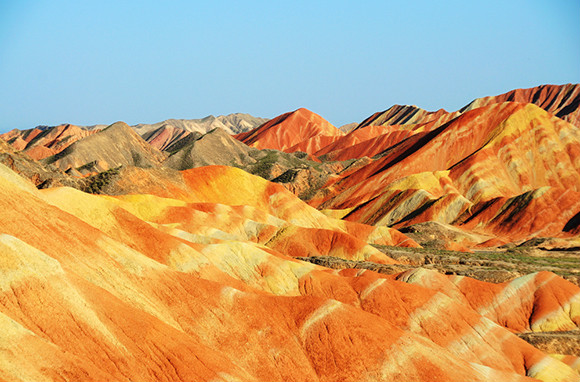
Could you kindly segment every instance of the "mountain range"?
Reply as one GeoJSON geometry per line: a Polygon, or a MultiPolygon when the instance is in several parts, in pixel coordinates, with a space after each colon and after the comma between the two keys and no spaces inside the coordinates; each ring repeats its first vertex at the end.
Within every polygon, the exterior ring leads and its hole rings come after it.
{"type": "Polygon", "coordinates": [[[67,124],[6,133],[0,143],[0,381],[133,381],[350,381],[580,381],[580,158],[580,85],[546,85],[475,100],[459,110],[429,112],[414,106],[396,105],[340,130],[314,112],[302,108],[265,121],[238,114],[237,130],[219,118],[208,118],[200,131],[185,121],[168,120],[158,124],[130,126],[122,122],[93,130],[67,124]]]}
{"type": "MultiPolygon", "coordinates": [[[[173,140],[183,138],[191,133],[206,133],[217,128],[221,128],[230,134],[235,134],[250,130],[266,122],[267,119],[255,117],[242,113],[235,113],[227,115],[215,117],[211,115],[201,119],[171,119],[152,124],[138,124],[131,127],[142,136],[156,148],[163,149],[173,140]]],[[[108,125],[79,126],[68,124],[64,124],[56,126],[39,126],[31,129],[23,130],[15,129],[0,135],[5,140],[12,144],[17,150],[24,151],[33,158],[39,160],[58,153],[76,141],[106,128],[108,125]]]]}

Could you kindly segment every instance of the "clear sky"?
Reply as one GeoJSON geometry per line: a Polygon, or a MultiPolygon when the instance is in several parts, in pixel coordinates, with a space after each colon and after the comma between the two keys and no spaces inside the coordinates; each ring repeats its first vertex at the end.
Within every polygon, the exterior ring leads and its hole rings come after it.
{"type": "Polygon", "coordinates": [[[302,107],[312,110],[338,126],[351,122],[359,122],[371,114],[397,104],[413,104],[431,110],[441,108],[456,110],[475,98],[548,83],[580,83],[580,0],[451,1],[244,1],[0,0],[0,130],[66,123],[85,125],[111,123],[120,119],[130,124],[155,122],[170,118],[200,118],[205,116],[244,112],[263,117],[271,117],[302,107]]]}

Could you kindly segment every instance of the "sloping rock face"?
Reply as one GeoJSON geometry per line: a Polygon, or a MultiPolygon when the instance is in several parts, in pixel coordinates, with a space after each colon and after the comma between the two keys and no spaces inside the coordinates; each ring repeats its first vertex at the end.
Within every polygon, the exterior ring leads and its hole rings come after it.
{"type": "Polygon", "coordinates": [[[316,152],[315,154],[325,160],[348,160],[348,159],[379,156],[391,147],[395,146],[399,143],[417,132],[399,125],[394,126],[367,126],[354,130],[345,136],[316,152]]]}
{"type": "Polygon", "coordinates": [[[170,145],[166,150],[170,156],[163,162],[163,166],[178,170],[184,170],[211,165],[221,165],[238,167],[243,169],[247,172],[258,175],[265,179],[282,184],[296,195],[304,197],[317,188],[325,184],[329,177],[333,176],[337,170],[344,168],[345,164],[321,164],[312,160],[304,153],[289,153],[273,150],[260,150],[248,146],[234,138],[223,130],[218,128],[203,135],[192,134],[170,145]]]}
{"type": "Polygon", "coordinates": [[[432,130],[416,133],[384,151],[371,162],[337,179],[309,201],[311,205],[334,209],[352,209],[345,219],[369,224],[400,227],[428,221],[457,225],[470,231],[494,235],[505,241],[524,240],[534,236],[556,236],[562,234],[564,226],[572,227],[574,223],[569,223],[580,210],[580,133],[578,128],[550,114],[533,104],[506,102],[474,109],[432,130]]]}
{"type": "Polygon", "coordinates": [[[348,133],[344,139],[322,148],[316,155],[325,155],[326,160],[343,160],[368,156],[382,155],[385,150],[396,145],[412,135],[433,130],[469,111],[477,108],[505,102],[532,103],[545,110],[549,113],[580,128],[580,84],[568,84],[566,85],[547,85],[526,89],[517,89],[501,95],[478,98],[456,112],[448,112],[442,109],[435,112],[429,112],[415,106],[401,105],[395,105],[385,111],[376,113],[370,116],[348,133]],[[354,136],[359,130],[368,131],[362,134],[367,136],[364,140],[354,136]],[[384,129],[381,133],[377,133],[379,126],[384,129]],[[370,131],[376,132],[369,136],[370,131]]]}
{"type": "MultiPolygon", "coordinates": [[[[496,247],[512,242],[517,244],[535,237],[552,237],[568,242],[567,247],[574,248],[580,233],[579,138],[577,120],[579,104],[579,85],[547,85],[529,89],[518,89],[502,95],[477,99],[457,112],[429,112],[413,106],[396,106],[371,116],[346,134],[306,108],[284,114],[250,131],[237,135],[238,142],[221,129],[206,133],[187,131],[187,120],[169,120],[164,123],[137,127],[148,145],[124,125],[94,133],[68,125],[51,128],[40,128],[23,132],[13,131],[4,135],[14,147],[38,158],[65,149],[43,160],[44,164],[54,164],[70,175],[81,177],[124,166],[156,168],[162,166],[183,170],[208,165],[234,166],[280,184],[313,206],[353,222],[404,229],[411,226],[426,227],[423,223],[431,222],[465,231],[467,235],[455,235],[456,239],[445,239],[442,248],[464,250],[476,247],[496,247]],[[93,135],[78,140],[84,133],[93,135]]],[[[96,177],[84,190],[99,191],[107,184],[96,177]]],[[[234,121],[259,121],[242,115],[231,115],[234,121]]],[[[221,118],[203,118],[204,129],[221,118]]],[[[42,184],[47,177],[36,177],[35,183],[42,184]]]]}
{"type": "Polygon", "coordinates": [[[273,149],[288,152],[300,151],[312,154],[345,134],[318,115],[306,109],[302,108],[295,111],[281,115],[250,131],[234,136],[239,140],[252,147],[260,149],[273,149]]]}
{"type": "MultiPolygon", "coordinates": [[[[292,226],[310,229],[302,232],[316,232],[321,229],[320,235],[326,235],[332,239],[334,232],[338,235],[347,234],[339,240],[335,240],[335,245],[339,246],[342,239],[358,244],[346,257],[350,258],[355,257],[361,258],[372,256],[382,259],[378,262],[392,261],[374,250],[360,244],[365,243],[414,247],[419,245],[396,230],[385,227],[374,227],[332,218],[309,206],[281,185],[269,182],[263,179],[236,168],[221,166],[209,166],[180,172],[173,171],[169,169],[153,171],[149,169],[129,168],[122,169],[121,174],[106,191],[119,195],[133,194],[137,193],[155,195],[164,198],[177,199],[193,203],[216,203],[237,206],[242,205],[258,209],[285,221],[292,226]],[[357,254],[360,248],[369,255],[357,254]]],[[[283,224],[276,232],[276,237],[283,233],[285,237],[292,237],[292,241],[299,242],[300,234],[293,228],[283,224]]],[[[309,256],[306,248],[295,256],[309,256]]],[[[282,237],[275,238],[268,236],[268,240],[275,239],[272,244],[282,237]]],[[[311,240],[318,240],[313,234],[311,240]]],[[[327,247],[332,243],[325,243],[327,247]]]]}
{"type": "Polygon", "coordinates": [[[166,151],[170,152],[174,150],[176,146],[180,145],[184,142],[200,136],[200,133],[193,133],[183,129],[174,127],[166,124],[141,135],[143,139],[149,143],[153,147],[161,151],[166,151]]]}
{"type": "Polygon", "coordinates": [[[152,147],[146,142],[131,128],[123,122],[117,122],[103,130],[71,145],[57,154],[43,160],[44,163],[53,165],[64,171],[74,170],[84,173],[105,171],[116,167],[129,165],[141,167],[150,167],[159,166],[166,156],[158,150],[152,147]]]}
{"type": "MultiPolygon", "coordinates": [[[[153,124],[139,124],[131,127],[155,148],[162,151],[172,152],[171,146],[193,134],[199,136],[220,127],[229,134],[236,134],[248,131],[268,121],[268,119],[254,117],[248,114],[236,113],[225,116],[211,116],[201,119],[171,119],[153,124]]],[[[73,143],[106,128],[108,125],[80,126],[68,124],[63,124],[58,126],[42,126],[31,129],[23,130],[16,129],[0,135],[0,137],[9,143],[18,151],[25,151],[32,159],[40,160],[56,154],[63,150],[73,143]]]]}
{"type": "Polygon", "coordinates": [[[344,132],[344,133],[348,133],[353,130],[358,126],[358,123],[354,122],[340,126],[339,129],[340,130],[344,132]]]}
{"type": "MultiPolygon", "coordinates": [[[[314,236],[308,250],[324,251],[342,246],[344,253],[358,253],[361,258],[373,258],[357,245],[377,229],[326,217],[279,186],[232,168],[214,166],[184,171],[180,180],[143,194],[113,197],[86,194],[71,188],[40,190],[0,164],[0,326],[0,378],[7,381],[54,380],[294,381],[379,380],[424,381],[442,380],[465,381],[577,381],[579,376],[570,366],[546,354],[516,336],[512,331],[578,328],[580,288],[546,272],[498,285],[416,269],[392,275],[350,269],[335,271],[296,260],[286,244],[295,231],[302,244],[307,230],[335,231],[328,247],[322,234],[314,236]],[[359,236],[359,241],[345,242],[342,235],[359,236]]],[[[141,179],[152,170],[135,168],[141,179]]]]}
{"type": "Polygon", "coordinates": [[[266,156],[258,150],[247,146],[237,140],[220,128],[217,128],[196,139],[190,139],[191,143],[186,143],[178,149],[174,147],[174,151],[164,163],[167,166],[179,170],[183,170],[210,165],[234,165],[246,167],[257,162],[254,157],[266,156]]]}
{"type": "Polygon", "coordinates": [[[429,112],[416,106],[402,105],[395,105],[390,108],[382,112],[378,112],[372,115],[359,124],[357,129],[363,128],[367,126],[373,126],[380,125],[384,126],[395,125],[400,125],[413,126],[423,124],[432,121],[437,121],[443,123],[457,116],[460,113],[449,113],[443,109],[441,109],[435,112],[429,112]]]}
{"type": "Polygon", "coordinates": [[[375,113],[359,124],[355,130],[370,126],[380,125],[385,126],[403,126],[415,130],[419,127],[427,125],[438,126],[449,121],[467,111],[492,104],[508,102],[532,103],[557,117],[580,127],[580,84],[567,84],[565,85],[546,85],[525,89],[516,89],[500,95],[484,97],[476,99],[456,112],[448,112],[443,109],[433,112],[429,112],[416,106],[400,105],[395,105],[385,111],[375,113]]]}
{"type": "Polygon", "coordinates": [[[502,95],[479,98],[464,107],[459,111],[463,112],[495,103],[509,102],[532,103],[545,110],[551,114],[568,122],[580,128],[580,84],[567,84],[565,85],[544,85],[537,87],[525,89],[516,89],[502,95]]]}

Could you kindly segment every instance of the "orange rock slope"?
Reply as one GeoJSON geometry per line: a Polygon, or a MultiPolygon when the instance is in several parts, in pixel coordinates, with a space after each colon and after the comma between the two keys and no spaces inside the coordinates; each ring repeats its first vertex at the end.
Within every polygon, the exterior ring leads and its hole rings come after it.
{"type": "Polygon", "coordinates": [[[56,380],[183,381],[331,381],[344,380],[399,381],[577,381],[580,377],[573,369],[515,336],[512,331],[568,330],[580,325],[580,288],[547,272],[496,285],[419,269],[389,276],[362,270],[335,271],[295,260],[288,239],[297,234],[305,248],[322,252],[335,248],[373,257],[364,249],[372,234],[382,237],[371,229],[326,217],[278,186],[232,168],[208,167],[182,172],[182,178],[165,188],[149,189],[150,194],[134,194],[115,197],[92,195],[70,188],[40,190],[0,164],[0,326],[0,381],[56,380]],[[335,233],[328,246],[322,233],[302,241],[310,230],[335,233]]]}
{"type": "Polygon", "coordinates": [[[345,134],[343,132],[332,125],[320,116],[306,109],[302,108],[293,112],[287,113],[279,116],[250,131],[236,135],[236,138],[250,146],[260,149],[273,149],[288,152],[302,151],[311,154],[330,144],[345,134]]]}
{"type": "Polygon", "coordinates": [[[369,126],[383,125],[381,126],[401,125],[411,129],[428,124],[440,125],[454,118],[467,111],[484,106],[499,103],[507,102],[532,103],[552,114],[573,124],[580,127],[580,84],[567,84],[565,85],[546,85],[525,89],[516,89],[500,95],[478,98],[456,112],[448,112],[443,109],[433,112],[429,112],[418,107],[405,105],[395,105],[384,111],[373,114],[358,125],[357,129],[369,126]]]}
{"type": "Polygon", "coordinates": [[[562,119],[580,128],[580,84],[567,84],[565,85],[544,85],[532,88],[524,89],[516,89],[501,95],[478,98],[460,110],[462,112],[494,103],[510,102],[531,103],[536,105],[557,117],[562,119]]]}
{"type": "Polygon", "coordinates": [[[333,209],[351,209],[345,219],[368,224],[400,227],[427,221],[433,221],[460,226],[468,230],[496,236],[508,242],[538,236],[552,236],[563,235],[563,229],[580,210],[580,133],[578,128],[532,104],[506,102],[486,106],[469,111],[432,130],[417,132],[386,150],[373,161],[332,181],[310,201],[311,205],[333,209]]]}
{"type": "Polygon", "coordinates": [[[429,112],[415,106],[396,105],[382,112],[377,112],[363,121],[343,138],[320,149],[315,155],[326,155],[325,160],[343,160],[377,155],[394,146],[414,134],[430,131],[458,117],[465,112],[481,107],[504,102],[532,103],[545,110],[549,113],[574,125],[580,127],[580,84],[568,84],[566,85],[547,85],[526,89],[517,89],[501,95],[478,98],[456,112],[448,112],[442,109],[435,112],[429,112]]]}

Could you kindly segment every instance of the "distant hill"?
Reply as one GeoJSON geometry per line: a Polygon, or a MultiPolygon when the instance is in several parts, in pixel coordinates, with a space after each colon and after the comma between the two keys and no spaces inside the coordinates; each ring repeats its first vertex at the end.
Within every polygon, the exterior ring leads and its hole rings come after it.
{"type": "Polygon", "coordinates": [[[157,128],[144,133],[140,136],[152,146],[162,151],[173,151],[173,147],[176,145],[182,145],[185,140],[190,140],[193,136],[198,137],[202,134],[198,132],[192,132],[166,124],[165,124],[157,128]]]}
{"type": "Polygon", "coordinates": [[[16,129],[1,135],[0,137],[8,142],[16,149],[24,152],[34,159],[40,160],[60,152],[73,143],[96,132],[98,130],[87,130],[81,127],[69,124],[54,126],[50,127],[46,126],[41,126],[31,129],[21,131],[16,129]]]}
{"type": "Polygon", "coordinates": [[[201,119],[170,119],[160,122],[152,124],[139,124],[132,126],[140,135],[142,135],[166,125],[192,132],[206,133],[216,128],[220,128],[230,134],[238,134],[252,129],[268,121],[268,119],[255,117],[248,114],[240,113],[236,113],[227,115],[215,117],[211,115],[201,119]]]}
{"type": "Polygon", "coordinates": [[[36,187],[41,189],[51,187],[68,186],[78,188],[83,188],[84,184],[83,180],[69,176],[67,174],[55,167],[50,165],[45,165],[31,158],[26,154],[16,150],[4,140],[0,139],[0,162],[22,177],[30,180],[36,187]]]}
{"type": "Polygon", "coordinates": [[[161,164],[167,155],[152,147],[137,134],[133,129],[123,122],[117,122],[100,131],[72,144],[57,154],[43,160],[44,163],[54,165],[64,171],[78,171],[82,173],[100,172],[121,166],[153,167],[161,164]]]}
{"type": "Polygon", "coordinates": [[[317,114],[304,108],[301,108],[292,112],[283,114],[252,130],[236,135],[236,138],[250,146],[260,149],[273,149],[288,152],[302,151],[311,154],[344,135],[344,133],[317,114]]]}
{"type": "Polygon", "coordinates": [[[509,102],[532,103],[552,114],[580,128],[580,84],[567,84],[565,85],[543,85],[536,87],[525,89],[516,89],[500,95],[494,96],[490,96],[476,99],[460,110],[462,112],[495,103],[509,102]]]}
{"type": "Polygon", "coordinates": [[[448,112],[442,109],[432,113],[416,106],[402,105],[395,105],[384,111],[375,113],[359,124],[357,128],[373,125],[424,125],[428,123],[439,125],[443,124],[465,112],[480,107],[496,103],[509,102],[532,103],[552,114],[579,127],[580,127],[580,84],[568,84],[564,85],[543,85],[526,89],[516,89],[500,95],[477,98],[456,112],[448,112]]]}
{"type": "Polygon", "coordinates": [[[344,132],[344,133],[348,133],[354,129],[358,126],[358,123],[354,122],[340,126],[339,129],[340,130],[344,132]]]}
{"type": "MultiPolygon", "coordinates": [[[[255,117],[241,112],[218,117],[210,116],[200,119],[170,119],[152,124],[138,124],[131,127],[154,147],[160,150],[165,150],[172,144],[184,138],[192,132],[204,134],[215,129],[220,128],[230,134],[236,134],[248,131],[268,121],[268,119],[255,117]]],[[[104,129],[107,125],[78,126],[69,124],[64,124],[56,126],[40,126],[30,129],[21,130],[15,129],[0,135],[2,139],[9,142],[16,150],[24,151],[33,158],[39,160],[56,154],[78,140],[104,129]]]]}
{"type": "Polygon", "coordinates": [[[217,128],[195,139],[192,139],[182,147],[171,155],[163,164],[174,169],[182,170],[209,165],[230,165],[247,166],[257,162],[252,156],[259,156],[260,150],[249,147],[235,139],[221,128],[217,128]]]}

